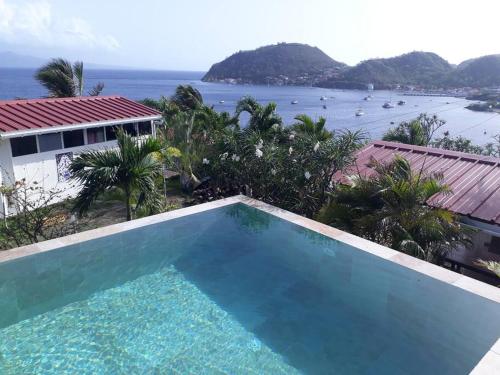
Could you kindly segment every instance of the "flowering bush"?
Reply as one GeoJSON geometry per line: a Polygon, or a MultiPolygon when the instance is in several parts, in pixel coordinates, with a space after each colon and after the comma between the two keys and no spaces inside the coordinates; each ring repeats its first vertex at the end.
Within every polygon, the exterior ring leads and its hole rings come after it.
{"type": "Polygon", "coordinates": [[[325,203],[326,193],[332,189],[332,177],[335,172],[343,169],[352,162],[354,152],[361,144],[361,133],[340,132],[320,143],[315,137],[305,134],[293,134],[289,128],[280,127],[279,129],[273,128],[264,133],[248,129],[244,129],[240,131],[222,132],[214,135],[211,154],[206,156],[211,162],[203,166],[203,174],[211,176],[214,187],[233,193],[241,192],[280,207],[311,217],[325,203]]]}

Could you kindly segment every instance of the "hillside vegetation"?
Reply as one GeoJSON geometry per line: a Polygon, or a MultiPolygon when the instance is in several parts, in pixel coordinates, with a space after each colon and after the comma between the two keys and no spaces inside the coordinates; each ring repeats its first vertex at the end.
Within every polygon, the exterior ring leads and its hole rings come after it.
{"type": "Polygon", "coordinates": [[[217,82],[286,85],[313,85],[322,87],[364,89],[368,83],[374,84],[376,89],[389,89],[398,86],[416,86],[424,88],[489,87],[500,85],[500,55],[490,55],[464,61],[456,67],[435,53],[416,51],[394,57],[370,59],[350,67],[331,58],[318,48],[296,43],[281,43],[276,45],[265,46],[251,51],[241,51],[218,63],[214,64],[203,78],[204,81],[217,82]]]}
{"type": "Polygon", "coordinates": [[[275,45],[266,46],[250,51],[239,51],[221,62],[214,64],[203,78],[203,81],[213,82],[220,81],[261,84],[287,84],[296,85],[317,83],[337,73],[345,64],[335,61],[318,48],[303,44],[293,43],[282,43],[275,45]]]}

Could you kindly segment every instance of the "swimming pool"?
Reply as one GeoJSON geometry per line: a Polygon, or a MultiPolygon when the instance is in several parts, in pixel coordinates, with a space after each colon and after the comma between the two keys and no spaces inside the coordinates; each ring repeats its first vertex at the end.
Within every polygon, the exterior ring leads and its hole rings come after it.
{"type": "Polygon", "coordinates": [[[500,308],[497,289],[413,259],[358,238],[242,197],[236,197],[76,235],[0,254],[0,374],[96,373],[263,374],[323,374],[342,373],[385,374],[465,374],[470,372],[500,336],[500,308]]]}

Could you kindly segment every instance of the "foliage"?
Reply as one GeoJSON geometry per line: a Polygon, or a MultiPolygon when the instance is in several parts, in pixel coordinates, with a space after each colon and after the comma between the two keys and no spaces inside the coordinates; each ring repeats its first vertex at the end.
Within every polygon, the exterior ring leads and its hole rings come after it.
{"type": "Polygon", "coordinates": [[[311,217],[325,202],[328,193],[332,188],[332,178],[336,172],[345,168],[352,162],[354,152],[360,145],[362,134],[358,132],[340,132],[321,142],[307,134],[293,134],[289,128],[277,126],[262,132],[249,128],[228,130],[215,133],[212,141],[214,146],[207,155],[203,170],[205,174],[212,177],[212,182],[218,189],[234,193],[242,192],[271,204],[311,217]]]}
{"type": "MultiPolygon", "coordinates": [[[[385,88],[389,88],[399,85],[418,85],[435,87],[449,74],[453,71],[453,67],[445,60],[436,54],[427,52],[418,52],[413,52],[390,58],[379,58],[366,60],[347,70],[338,80],[345,82],[345,86],[355,88],[356,83],[373,83],[378,89],[385,88]],[[349,82],[351,86],[346,85],[349,82]]],[[[330,86],[335,87],[336,80],[328,82],[330,86]]]]}
{"type": "Polygon", "coordinates": [[[260,132],[267,132],[274,126],[280,127],[283,122],[281,117],[276,112],[276,104],[271,102],[264,106],[258,103],[254,98],[248,96],[241,99],[236,106],[236,115],[239,116],[243,112],[247,112],[250,116],[248,124],[248,129],[260,132]]]}
{"type": "Polygon", "coordinates": [[[443,136],[432,141],[430,145],[433,147],[449,150],[468,153],[481,155],[488,156],[500,157],[500,134],[493,137],[493,142],[488,143],[483,146],[473,144],[472,140],[465,138],[461,136],[455,137],[451,137],[449,132],[445,132],[443,136]]]}
{"type": "Polygon", "coordinates": [[[326,119],[324,117],[320,117],[316,122],[310,117],[304,114],[300,114],[295,117],[296,123],[292,126],[292,130],[296,132],[301,134],[308,135],[314,138],[318,141],[326,141],[332,137],[332,133],[325,128],[326,123],[326,119]]]}
{"type": "Polygon", "coordinates": [[[65,214],[61,213],[60,207],[54,203],[60,200],[62,190],[54,189],[47,190],[40,184],[35,181],[29,182],[25,179],[20,181],[16,181],[12,187],[2,186],[0,189],[0,193],[4,194],[11,203],[11,206],[16,210],[16,214],[8,217],[2,217],[2,223],[0,223],[0,249],[7,249],[50,239],[70,234],[75,232],[75,227],[73,222],[67,218],[65,214]]]}
{"type": "Polygon", "coordinates": [[[168,168],[177,171],[180,175],[181,186],[184,192],[192,192],[201,182],[195,171],[204,163],[201,155],[207,153],[206,149],[210,146],[210,134],[232,128],[238,128],[238,118],[226,112],[219,113],[212,108],[204,105],[202,96],[199,91],[188,85],[184,86],[177,86],[175,93],[170,100],[163,98],[158,103],[150,102],[149,105],[157,105],[162,109],[167,125],[159,134],[164,147],[168,151],[169,147],[175,147],[175,154],[172,149],[164,154],[164,160],[168,168]]]}
{"type": "Polygon", "coordinates": [[[479,259],[476,263],[480,266],[487,269],[495,274],[496,276],[500,278],[500,262],[492,261],[487,261],[479,259]]]}
{"type": "Polygon", "coordinates": [[[318,48],[303,44],[295,43],[278,43],[280,44],[266,46],[250,51],[239,51],[221,62],[214,64],[203,78],[204,81],[216,81],[226,79],[236,79],[242,83],[273,84],[311,84],[327,77],[329,72],[345,66],[345,64],[333,60],[318,48]]]}
{"type": "Polygon", "coordinates": [[[414,145],[421,146],[426,146],[430,143],[435,132],[440,128],[445,125],[445,121],[440,119],[435,115],[430,116],[424,113],[422,113],[415,119],[409,122],[402,122],[395,128],[391,128],[384,134],[382,139],[385,141],[391,141],[414,145]]]}
{"type": "Polygon", "coordinates": [[[329,203],[321,211],[317,217],[318,220],[419,258],[429,261],[439,263],[445,255],[460,245],[468,246],[470,241],[467,231],[460,224],[456,215],[442,208],[431,208],[426,203],[428,199],[437,194],[449,194],[449,188],[442,183],[442,174],[423,175],[422,171],[412,171],[408,161],[397,156],[391,163],[381,164],[372,159],[372,165],[377,174],[370,177],[356,176],[352,178],[352,186],[340,186],[334,192],[329,203]]]}
{"type": "Polygon", "coordinates": [[[117,134],[118,149],[111,149],[86,151],[74,159],[70,167],[73,179],[83,186],[75,201],[74,210],[80,214],[84,214],[98,197],[107,191],[114,188],[118,189],[123,193],[127,212],[127,220],[131,220],[133,215],[132,202],[135,202],[134,212],[144,206],[151,212],[159,211],[161,204],[161,195],[155,185],[156,179],[160,176],[162,165],[160,152],[162,147],[159,142],[153,138],[135,139],[118,129],[117,134]]]}
{"type": "MultiPolygon", "coordinates": [[[[39,81],[49,92],[49,96],[58,98],[82,96],[84,92],[83,62],[76,61],[73,65],[68,61],[61,58],[51,59],[50,62],[38,69],[35,75],[35,79],[39,81]]],[[[99,82],[96,86],[91,89],[89,93],[90,96],[98,96],[104,87],[103,83],[99,82]]]]}

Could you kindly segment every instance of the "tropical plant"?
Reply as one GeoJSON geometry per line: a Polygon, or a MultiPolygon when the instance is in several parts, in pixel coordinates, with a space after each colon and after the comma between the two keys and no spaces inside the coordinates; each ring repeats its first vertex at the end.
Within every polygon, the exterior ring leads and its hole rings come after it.
{"type": "Polygon", "coordinates": [[[472,140],[459,136],[454,138],[449,135],[451,134],[447,131],[445,131],[443,137],[433,140],[430,145],[433,147],[442,149],[463,152],[477,154],[482,154],[484,151],[483,147],[477,145],[473,145],[472,140]]]}
{"type": "Polygon", "coordinates": [[[161,207],[161,195],[155,183],[162,171],[161,145],[157,140],[151,137],[141,140],[133,138],[121,130],[117,130],[117,148],[102,150],[93,150],[84,152],[74,159],[70,167],[73,179],[81,184],[82,188],[75,199],[74,210],[81,215],[88,211],[93,202],[102,194],[112,189],[117,189],[123,193],[126,209],[126,220],[131,220],[134,212],[143,207],[147,208],[150,212],[157,212],[161,207]],[[134,202],[136,207],[131,207],[134,202]]]}
{"type": "Polygon", "coordinates": [[[425,260],[438,263],[450,252],[458,246],[470,246],[470,238],[467,229],[461,225],[456,215],[445,209],[429,207],[426,203],[430,198],[438,194],[447,194],[451,191],[442,181],[442,174],[424,175],[422,171],[413,171],[407,160],[398,156],[390,163],[382,164],[372,160],[372,167],[376,173],[371,177],[356,176],[352,178],[352,186],[339,186],[332,195],[329,204],[325,205],[317,216],[318,220],[389,247],[425,260]]]}
{"type": "Polygon", "coordinates": [[[322,117],[319,118],[318,121],[315,121],[310,117],[304,114],[302,114],[295,116],[296,124],[292,125],[292,130],[296,132],[308,135],[314,138],[318,141],[325,141],[332,137],[332,133],[325,128],[326,118],[322,117]]]}
{"type": "Polygon", "coordinates": [[[391,128],[384,134],[382,139],[386,141],[391,141],[414,145],[421,146],[426,146],[430,143],[435,132],[440,128],[445,125],[445,121],[440,119],[435,115],[429,116],[423,112],[414,120],[407,122],[402,122],[395,128],[391,128]]]}
{"type": "Polygon", "coordinates": [[[76,232],[76,223],[68,218],[61,208],[61,206],[56,204],[63,196],[63,191],[60,189],[47,189],[41,184],[34,180],[23,179],[8,185],[4,185],[0,186],[0,194],[6,195],[16,213],[9,216],[0,214],[0,250],[4,250],[17,246],[17,247],[62,236],[76,232]]]}
{"type": "Polygon", "coordinates": [[[500,262],[494,261],[487,261],[479,259],[476,263],[478,265],[492,272],[499,278],[500,278],[500,262]]]}
{"type": "Polygon", "coordinates": [[[248,113],[250,117],[248,123],[248,129],[264,133],[268,131],[273,127],[281,127],[283,123],[282,119],[276,112],[276,104],[271,102],[263,106],[257,102],[254,98],[248,96],[243,98],[237,103],[236,110],[236,116],[240,116],[244,112],[248,113]]]}
{"type": "Polygon", "coordinates": [[[361,144],[362,133],[340,132],[322,142],[307,134],[294,134],[287,128],[277,128],[266,131],[264,138],[262,132],[248,128],[220,132],[214,141],[214,145],[205,156],[206,160],[202,172],[211,177],[216,189],[233,193],[242,192],[269,203],[310,217],[324,204],[328,193],[332,188],[332,178],[335,173],[347,167],[353,160],[354,152],[361,144]]]}
{"type": "MultiPolygon", "coordinates": [[[[67,60],[61,58],[51,59],[50,62],[38,69],[35,75],[35,79],[39,81],[49,92],[49,96],[59,98],[80,96],[84,95],[84,79],[83,62],[78,61],[73,64],[67,60]]],[[[104,84],[100,82],[89,91],[89,96],[98,96],[104,88],[104,84]]]]}

